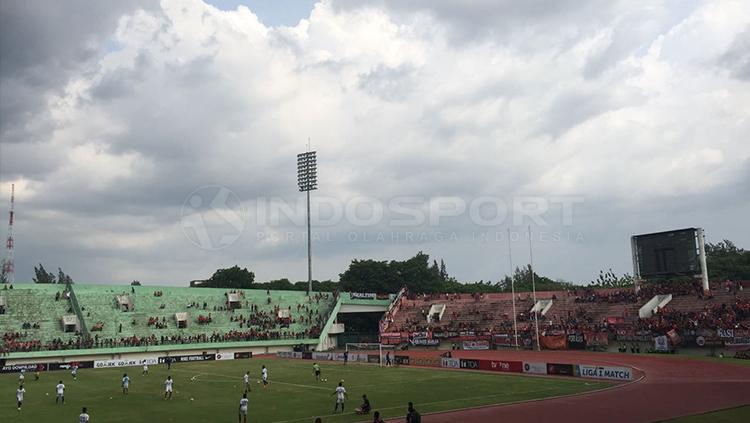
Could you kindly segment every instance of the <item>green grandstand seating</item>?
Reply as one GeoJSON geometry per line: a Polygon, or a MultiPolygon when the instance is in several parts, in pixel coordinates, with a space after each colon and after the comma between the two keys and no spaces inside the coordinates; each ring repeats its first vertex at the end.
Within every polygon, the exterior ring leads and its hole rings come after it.
{"type": "MultiPolygon", "coordinates": [[[[291,310],[291,316],[296,322],[284,329],[275,324],[267,331],[273,333],[302,333],[311,328],[314,323],[302,323],[297,308],[297,304],[304,304],[311,308],[317,321],[319,315],[324,323],[334,306],[333,295],[328,293],[328,299],[309,302],[305,292],[289,291],[241,290],[244,295],[240,309],[232,311],[226,309],[226,294],[231,290],[208,288],[121,286],[75,284],[73,288],[82,311],[83,318],[92,335],[100,339],[143,338],[153,335],[158,339],[163,336],[168,337],[222,334],[232,331],[249,331],[249,326],[231,320],[231,316],[250,315],[250,306],[254,305],[273,316],[274,306],[291,310]],[[117,297],[121,294],[129,295],[134,307],[134,311],[122,311],[117,303],[117,297]],[[175,313],[188,313],[187,328],[177,328],[175,313]],[[147,325],[151,316],[165,321],[167,327],[161,329],[147,325]],[[212,323],[202,325],[197,323],[199,315],[208,316],[210,312],[212,323]],[[101,331],[91,331],[98,321],[104,324],[101,331]],[[154,296],[155,292],[161,292],[162,296],[154,296]],[[268,305],[269,295],[272,301],[268,305]],[[192,307],[197,303],[200,307],[192,307]]],[[[39,339],[44,344],[53,339],[73,340],[77,335],[63,332],[60,318],[68,312],[68,302],[64,299],[55,302],[55,293],[64,291],[63,285],[16,284],[13,290],[0,291],[6,298],[8,305],[7,313],[0,316],[0,334],[8,332],[28,332],[28,340],[39,339]],[[39,323],[40,329],[21,330],[22,322],[39,323]]],[[[260,331],[260,327],[251,326],[260,331]]]]}

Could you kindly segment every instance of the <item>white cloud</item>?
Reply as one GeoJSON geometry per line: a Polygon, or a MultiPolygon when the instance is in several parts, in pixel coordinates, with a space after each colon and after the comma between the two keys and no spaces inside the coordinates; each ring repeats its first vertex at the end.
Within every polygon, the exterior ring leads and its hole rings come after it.
{"type": "MultiPolygon", "coordinates": [[[[2,108],[25,118],[2,128],[3,189],[13,180],[30,193],[19,195],[19,278],[28,280],[32,264],[44,260],[77,271],[83,280],[181,282],[209,275],[213,267],[238,263],[254,268],[259,278],[304,277],[304,243],[299,240],[257,239],[254,221],[235,245],[216,253],[197,249],[179,230],[180,209],[186,196],[198,187],[217,184],[228,187],[249,205],[258,197],[296,198],[294,155],[304,148],[308,136],[319,153],[320,195],[344,199],[366,195],[387,201],[395,196],[425,196],[424,208],[440,197],[584,196],[571,228],[552,223],[546,229],[563,233],[562,240],[541,245],[543,273],[583,281],[602,267],[628,271],[627,235],[686,224],[707,227],[710,238],[730,237],[747,246],[750,238],[738,239],[731,219],[750,209],[747,198],[750,150],[745,137],[750,131],[748,82],[721,67],[742,62],[735,53],[750,23],[750,8],[744,1],[644,2],[642,9],[630,2],[612,2],[608,7],[582,2],[573,10],[502,3],[502,14],[483,1],[455,16],[451,2],[422,3],[413,8],[382,0],[347,6],[325,0],[295,27],[265,27],[247,7],[224,12],[195,0],[167,0],[156,10],[130,9],[100,35],[99,52],[73,69],[59,86],[39,88],[35,93],[46,100],[41,108],[6,99],[2,108]],[[35,137],[18,143],[19,125],[35,137]],[[725,206],[720,210],[694,206],[717,201],[725,206]],[[97,266],[88,266],[87,253],[99,257],[97,266]],[[466,23],[480,15],[475,29],[466,23]],[[568,236],[583,233],[584,242],[568,236]]],[[[505,242],[483,243],[474,237],[480,229],[460,217],[435,228],[412,228],[416,233],[457,232],[461,239],[376,242],[347,240],[348,224],[329,229],[335,240],[316,245],[316,275],[335,279],[353,257],[396,257],[420,250],[443,256],[460,280],[496,278],[508,269],[495,264],[505,242]]],[[[390,232],[394,229],[382,224],[369,230],[390,232]]],[[[18,78],[8,71],[0,82],[18,78]]],[[[560,220],[553,208],[549,221],[560,220]]]]}

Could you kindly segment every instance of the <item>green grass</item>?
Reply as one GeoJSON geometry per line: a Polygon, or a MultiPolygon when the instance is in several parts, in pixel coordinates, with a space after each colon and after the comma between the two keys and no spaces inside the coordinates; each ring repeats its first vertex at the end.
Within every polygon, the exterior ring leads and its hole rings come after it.
{"type": "Polygon", "coordinates": [[[746,422],[750,421],[750,405],[727,409],[709,413],[695,415],[676,419],[667,421],[670,423],[729,423],[746,422]]]}
{"type": "Polygon", "coordinates": [[[324,422],[352,422],[366,420],[352,413],[364,393],[368,395],[375,410],[387,417],[404,416],[407,402],[413,401],[421,413],[503,403],[577,393],[609,386],[608,382],[554,378],[545,378],[409,367],[385,368],[370,365],[323,363],[321,367],[326,383],[315,383],[310,361],[303,361],[253,358],[249,360],[176,364],[169,373],[175,381],[174,400],[163,401],[163,382],[167,374],[166,365],[152,366],[149,376],[142,376],[139,368],[101,369],[80,370],[78,380],[74,382],[68,372],[44,372],[39,381],[34,381],[33,373],[27,375],[25,403],[21,412],[14,407],[18,374],[0,375],[0,422],[75,422],[82,406],[87,406],[93,422],[177,422],[184,423],[236,421],[239,400],[243,391],[241,377],[247,369],[253,378],[250,396],[250,422],[311,422],[315,416],[324,416],[324,422]],[[349,397],[344,415],[331,416],[334,404],[333,390],[339,379],[344,379],[349,397]],[[66,405],[55,406],[54,386],[61,378],[66,385],[66,405]],[[269,368],[270,386],[265,390],[255,382],[259,377],[261,363],[269,368]],[[130,394],[126,396],[121,393],[120,380],[125,371],[131,376],[130,394]]]}

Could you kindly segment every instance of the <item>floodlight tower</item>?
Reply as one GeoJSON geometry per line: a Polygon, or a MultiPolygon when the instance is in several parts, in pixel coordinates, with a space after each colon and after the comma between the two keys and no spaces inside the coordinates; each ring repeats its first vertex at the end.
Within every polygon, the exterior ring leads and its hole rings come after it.
{"type": "Polygon", "coordinates": [[[14,238],[13,226],[14,220],[14,183],[11,186],[11,198],[9,214],[9,218],[8,231],[6,241],[6,255],[4,261],[3,260],[2,273],[3,278],[7,283],[14,284],[14,254],[13,250],[14,238]]]}
{"type": "Polygon", "coordinates": [[[310,195],[310,191],[317,189],[317,174],[316,151],[310,151],[308,146],[308,152],[297,154],[298,174],[298,186],[300,192],[306,192],[307,210],[307,230],[308,234],[307,238],[308,256],[308,295],[312,294],[312,266],[311,243],[310,195]]]}

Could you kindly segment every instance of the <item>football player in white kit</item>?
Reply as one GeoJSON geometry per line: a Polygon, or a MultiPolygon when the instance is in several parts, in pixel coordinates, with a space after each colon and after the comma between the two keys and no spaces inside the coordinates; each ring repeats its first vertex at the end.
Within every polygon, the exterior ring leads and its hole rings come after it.
{"type": "Polygon", "coordinates": [[[22,405],[24,399],[25,389],[22,384],[20,385],[16,392],[17,406],[17,407],[20,412],[22,405]]]}
{"type": "Polygon", "coordinates": [[[341,411],[343,415],[344,411],[344,402],[347,395],[346,390],[343,386],[343,382],[339,382],[337,387],[333,394],[336,395],[336,402],[334,410],[334,415],[337,411],[340,404],[341,407],[341,411]]]}
{"type": "Polygon", "coordinates": [[[266,387],[268,384],[268,371],[265,365],[263,365],[262,368],[262,378],[263,388],[267,388],[266,387]]]}
{"type": "Polygon", "coordinates": [[[165,387],[165,391],[164,398],[166,399],[170,399],[172,398],[173,388],[173,381],[171,377],[172,376],[168,376],[164,383],[165,387]]]}
{"type": "Polygon", "coordinates": [[[128,394],[129,390],[129,383],[130,379],[128,375],[126,374],[124,374],[122,380],[122,386],[123,394],[128,394]]]}
{"type": "Polygon", "coordinates": [[[245,392],[251,391],[250,390],[250,378],[249,371],[247,371],[243,377],[244,388],[245,392]]]}
{"type": "Polygon", "coordinates": [[[143,364],[143,368],[142,375],[148,375],[149,369],[148,363],[144,360],[143,364]]]}
{"type": "Polygon", "coordinates": [[[59,381],[59,382],[56,386],[56,404],[60,403],[60,404],[64,405],[65,400],[64,395],[65,385],[61,382],[63,381],[59,381]]]}
{"type": "Polygon", "coordinates": [[[74,364],[71,368],[71,374],[74,380],[77,380],[77,374],[78,366],[74,364]]]}
{"type": "Polygon", "coordinates": [[[23,385],[25,381],[25,369],[21,369],[19,375],[19,381],[20,385],[23,385]]]}
{"type": "Polygon", "coordinates": [[[82,410],[81,414],[79,416],[79,423],[89,423],[90,419],[90,417],[88,413],[87,412],[87,407],[83,407],[82,410]]]}
{"type": "Polygon", "coordinates": [[[247,423],[248,407],[249,401],[247,398],[247,393],[244,393],[239,405],[239,423],[247,423]]]}

